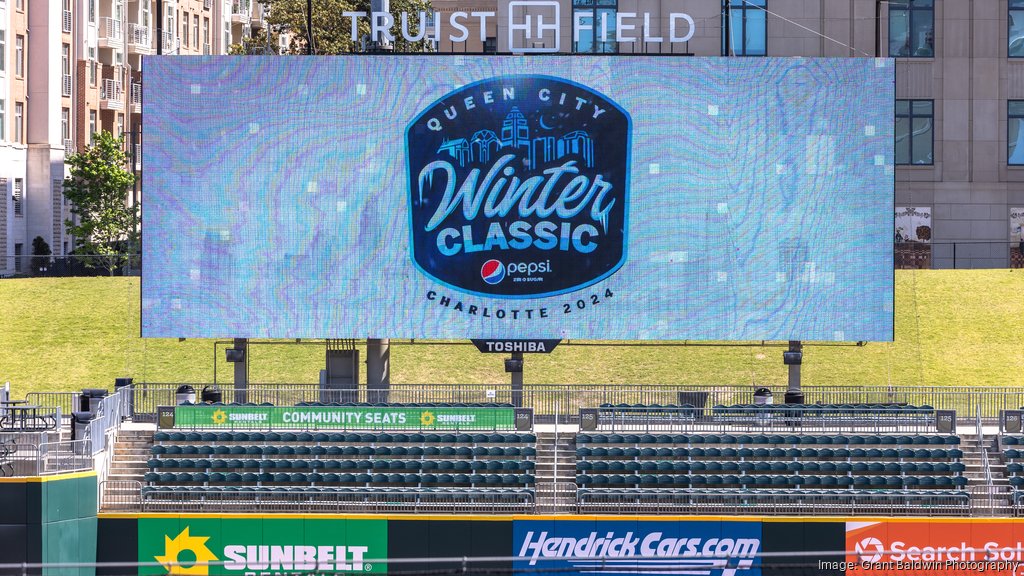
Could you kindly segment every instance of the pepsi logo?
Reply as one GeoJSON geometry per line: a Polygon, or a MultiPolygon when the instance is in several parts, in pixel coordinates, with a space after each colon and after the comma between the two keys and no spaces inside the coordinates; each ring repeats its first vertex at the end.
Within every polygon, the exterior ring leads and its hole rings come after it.
{"type": "Polygon", "coordinates": [[[505,278],[506,272],[504,264],[498,260],[494,259],[485,261],[481,268],[481,277],[488,285],[495,285],[499,283],[505,278]]]}

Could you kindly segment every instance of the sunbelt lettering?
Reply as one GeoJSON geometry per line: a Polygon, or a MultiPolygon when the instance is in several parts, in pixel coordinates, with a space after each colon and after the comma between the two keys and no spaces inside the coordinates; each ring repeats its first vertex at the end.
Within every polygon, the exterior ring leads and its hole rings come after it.
{"type": "Polygon", "coordinates": [[[528,531],[518,555],[523,558],[530,558],[529,565],[536,565],[538,560],[557,559],[610,559],[634,557],[651,558],[677,558],[676,563],[694,568],[693,574],[709,574],[711,568],[722,569],[722,576],[734,576],[738,570],[749,569],[759,550],[761,540],[754,538],[686,538],[664,537],[663,532],[650,532],[645,535],[628,532],[622,535],[612,532],[601,535],[595,531],[582,538],[564,537],[550,537],[546,531],[538,533],[528,531]],[[694,564],[687,562],[688,558],[718,558],[719,562],[694,564]],[[735,567],[726,567],[730,559],[736,563],[735,567]]]}
{"type": "Polygon", "coordinates": [[[229,545],[224,548],[225,570],[269,570],[326,571],[361,571],[365,570],[363,560],[367,556],[368,546],[316,546],[238,545],[229,545]]]}
{"type": "Polygon", "coordinates": [[[268,419],[268,414],[252,413],[229,413],[228,416],[229,421],[236,422],[265,421],[268,419]]]}
{"type": "Polygon", "coordinates": [[[476,415],[472,414],[438,414],[436,418],[439,423],[475,423],[476,419],[476,415]]]}

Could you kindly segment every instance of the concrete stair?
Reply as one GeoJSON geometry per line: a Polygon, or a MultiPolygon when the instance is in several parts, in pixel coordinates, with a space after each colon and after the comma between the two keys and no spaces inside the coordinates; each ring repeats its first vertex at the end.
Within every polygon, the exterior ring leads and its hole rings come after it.
{"type": "Polygon", "coordinates": [[[966,465],[964,475],[968,480],[967,488],[972,494],[972,515],[1004,517],[1012,515],[1012,506],[1009,483],[1006,474],[1006,467],[995,448],[995,437],[991,435],[984,435],[960,433],[961,443],[960,448],[965,453],[962,462],[966,465]],[[988,484],[985,477],[984,461],[982,455],[983,451],[987,454],[993,489],[991,496],[985,488],[988,484]]]}
{"type": "Polygon", "coordinates": [[[536,501],[538,513],[561,513],[574,512],[576,503],[575,482],[576,449],[575,434],[564,433],[544,432],[537,434],[536,479],[536,501]]]}
{"type": "Polygon", "coordinates": [[[105,512],[118,511],[137,510],[143,478],[148,471],[147,462],[151,457],[151,450],[153,443],[153,430],[138,430],[122,429],[118,431],[114,448],[114,452],[102,494],[101,510],[105,512]]]}

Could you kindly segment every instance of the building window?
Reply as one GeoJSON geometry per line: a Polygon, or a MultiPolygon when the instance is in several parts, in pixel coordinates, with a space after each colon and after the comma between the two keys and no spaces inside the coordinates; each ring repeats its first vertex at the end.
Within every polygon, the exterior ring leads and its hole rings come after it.
{"type": "Polygon", "coordinates": [[[183,41],[183,45],[187,48],[189,44],[189,12],[184,12],[181,21],[182,28],[181,29],[181,36],[183,41]]]}
{"type": "Polygon", "coordinates": [[[933,125],[933,100],[896,100],[895,148],[895,164],[900,165],[930,165],[934,164],[933,155],[933,140],[934,136],[933,125]]]}
{"type": "Polygon", "coordinates": [[[767,40],[767,0],[722,0],[722,55],[729,56],[765,56],[767,40]]]}
{"type": "Polygon", "coordinates": [[[578,29],[578,37],[574,39],[574,53],[617,53],[616,34],[617,0],[573,0],[573,30],[578,29]]]}
{"type": "Polygon", "coordinates": [[[1009,100],[1008,105],[1007,140],[1008,148],[1008,164],[1014,166],[1024,166],[1024,100],[1009,100]]]}
{"type": "Polygon", "coordinates": [[[116,120],[116,130],[115,135],[119,136],[124,134],[124,117],[123,113],[117,113],[116,120]]]}
{"type": "Polygon", "coordinates": [[[71,140],[70,123],[70,110],[67,108],[62,108],[61,114],[62,132],[62,138],[65,142],[71,140]]]}
{"type": "Polygon", "coordinates": [[[24,104],[21,102],[15,102],[14,119],[14,143],[23,143],[24,133],[24,126],[23,122],[24,118],[24,104]]]}
{"type": "Polygon", "coordinates": [[[24,214],[23,200],[24,196],[24,181],[20,178],[15,178],[12,197],[13,203],[14,216],[23,216],[24,214]]]}
{"type": "Polygon", "coordinates": [[[483,46],[483,53],[488,54],[493,54],[497,52],[496,37],[486,37],[483,46]]]}
{"type": "Polygon", "coordinates": [[[6,30],[0,29],[0,72],[4,72],[6,69],[6,30]]]}
{"type": "Polygon", "coordinates": [[[1012,58],[1015,57],[1024,57],[1024,0],[1009,0],[1008,6],[1009,10],[1008,17],[1008,56],[1012,58]]]}
{"type": "Polygon", "coordinates": [[[25,37],[22,35],[16,35],[15,73],[19,77],[24,76],[24,61],[25,37]]]}
{"type": "Polygon", "coordinates": [[[6,140],[6,100],[0,98],[0,142],[6,140]]]}
{"type": "Polygon", "coordinates": [[[14,247],[15,265],[15,272],[20,273],[22,272],[22,264],[23,244],[17,242],[14,247]]]}
{"type": "Polygon", "coordinates": [[[71,98],[72,94],[71,57],[69,44],[62,44],[62,96],[71,98]]]}
{"type": "Polygon", "coordinates": [[[24,0],[15,0],[15,5],[16,9],[20,11],[24,11],[24,0]]]}
{"type": "Polygon", "coordinates": [[[96,23],[96,0],[87,0],[88,8],[88,19],[89,23],[96,23]]]}
{"type": "Polygon", "coordinates": [[[72,4],[71,0],[63,0],[62,25],[62,31],[65,33],[71,33],[73,21],[72,18],[72,4]]]}
{"type": "Polygon", "coordinates": [[[95,142],[95,136],[97,129],[97,114],[95,110],[89,110],[89,142],[92,146],[95,142]]]}
{"type": "Polygon", "coordinates": [[[889,0],[889,56],[894,57],[934,57],[934,0],[889,0]]]}
{"type": "Polygon", "coordinates": [[[199,17],[197,14],[193,16],[193,27],[192,31],[193,35],[193,44],[194,48],[198,50],[199,46],[199,17]]]}

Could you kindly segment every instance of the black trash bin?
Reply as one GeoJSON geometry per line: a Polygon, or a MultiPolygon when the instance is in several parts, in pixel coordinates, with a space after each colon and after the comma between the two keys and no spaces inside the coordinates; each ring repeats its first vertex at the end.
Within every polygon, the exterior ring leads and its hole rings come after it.
{"type": "Polygon", "coordinates": [[[201,393],[201,399],[202,403],[222,403],[222,391],[215,386],[205,386],[201,393]]]}
{"type": "Polygon", "coordinates": [[[773,394],[770,389],[761,387],[757,389],[754,393],[754,405],[769,405],[773,404],[773,394]]]}
{"type": "Polygon", "coordinates": [[[82,412],[90,412],[95,413],[98,409],[100,401],[108,395],[107,391],[103,389],[83,389],[80,398],[79,410],[82,412]]]}
{"type": "Polygon", "coordinates": [[[194,404],[196,401],[196,393],[194,388],[189,385],[181,385],[176,390],[175,399],[175,403],[179,405],[187,403],[194,404]]]}
{"type": "Polygon", "coordinates": [[[800,405],[804,404],[804,393],[797,391],[787,391],[785,394],[785,404],[795,404],[800,405]]]}
{"type": "Polygon", "coordinates": [[[71,415],[72,419],[71,434],[71,439],[72,441],[84,439],[86,430],[89,423],[94,418],[94,413],[87,411],[74,411],[71,415]]]}
{"type": "Polygon", "coordinates": [[[757,389],[754,393],[753,397],[756,408],[757,419],[759,423],[766,424],[771,420],[771,409],[765,407],[773,404],[773,394],[770,389],[761,387],[757,389]]]}
{"type": "Polygon", "coordinates": [[[121,388],[125,386],[131,386],[133,382],[133,379],[128,377],[119,377],[115,379],[114,388],[115,392],[121,388]]]}

